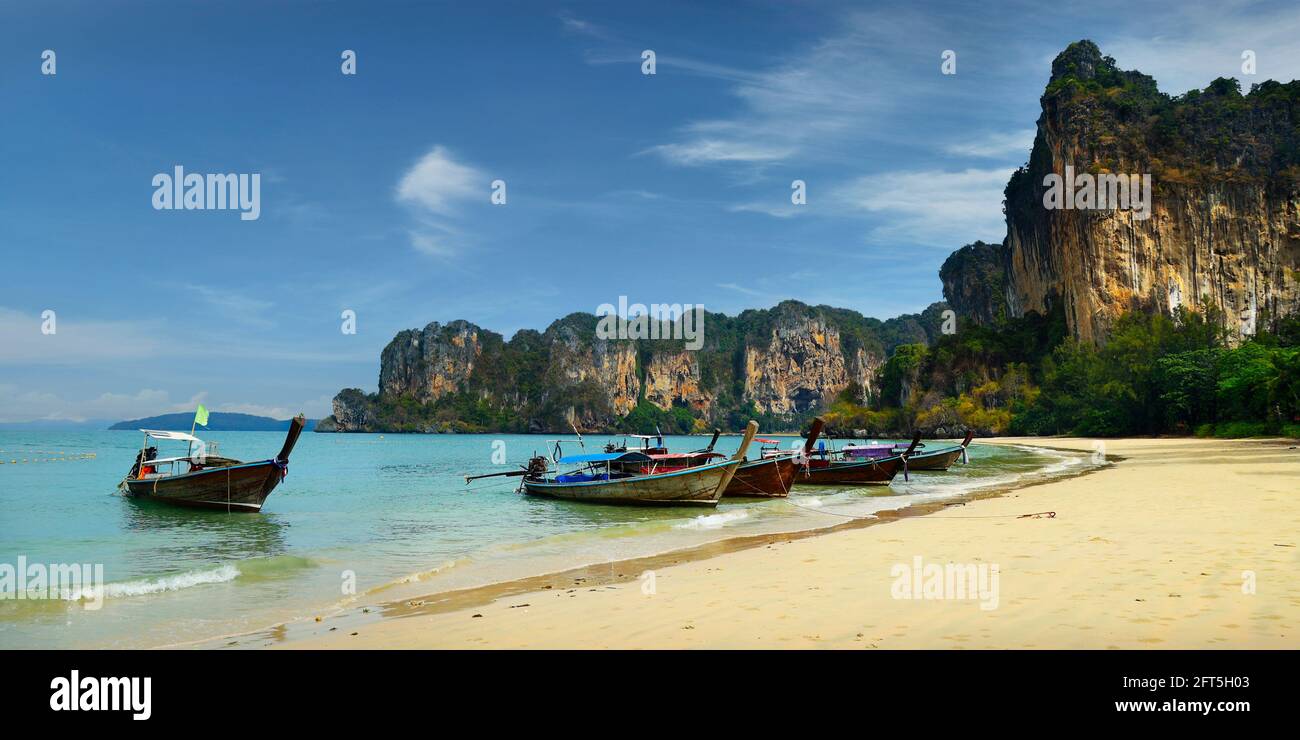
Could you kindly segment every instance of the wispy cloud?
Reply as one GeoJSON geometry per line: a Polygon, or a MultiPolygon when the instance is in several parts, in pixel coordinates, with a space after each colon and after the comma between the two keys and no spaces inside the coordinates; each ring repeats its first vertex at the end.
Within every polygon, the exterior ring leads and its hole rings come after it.
{"type": "Polygon", "coordinates": [[[199,296],[206,306],[220,319],[258,328],[272,328],[275,324],[271,317],[274,303],[244,295],[231,288],[214,288],[206,286],[189,284],[184,289],[190,294],[199,296]]]}
{"type": "Polygon", "coordinates": [[[961,141],[948,144],[944,148],[947,153],[959,156],[994,159],[1012,159],[1018,162],[1027,161],[1036,133],[1036,129],[1028,128],[1010,132],[990,132],[961,141]]]}
{"type": "Polygon", "coordinates": [[[447,240],[445,230],[436,224],[425,223],[422,229],[413,229],[408,233],[412,247],[417,251],[428,256],[439,257],[450,257],[457,253],[455,247],[447,240]]]}
{"type": "Polygon", "coordinates": [[[43,322],[40,316],[0,307],[0,364],[66,364],[89,363],[152,356],[160,347],[156,324],[124,321],[84,320],[69,312],[55,312],[54,334],[43,334],[42,329],[43,322]]]}
{"type": "Polygon", "coordinates": [[[677,140],[648,148],[674,165],[693,166],[742,162],[761,165],[806,155],[813,148],[832,145],[845,137],[867,131],[898,103],[898,90],[906,90],[906,74],[898,68],[897,54],[889,48],[912,21],[903,16],[891,16],[886,23],[876,14],[861,13],[848,16],[839,30],[802,51],[786,54],[762,68],[749,70],[679,57],[659,57],[660,74],[670,73],[675,67],[690,74],[713,77],[733,83],[730,92],[741,104],[734,117],[699,120],[679,129],[677,140]]]}
{"type": "Polygon", "coordinates": [[[418,225],[409,231],[411,244],[417,251],[431,256],[446,257],[456,253],[456,247],[451,240],[460,235],[450,221],[464,205],[476,199],[487,200],[490,182],[486,175],[473,166],[457,161],[447,149],[441,146],[436,146],[409,168],[399,181],[396,191],[397,200],[412,207],[418,225]]]}
{"type": "Polygon", "coordinates": [[[843,190],[842,201],[847,207],[887,217],[886,222],[872,231],[871,236],[878,239],[919,244],[951,249],[974,240],[1001,241],[1005,234],[1005,224],[1001,210],[1004,187],[1012,172],[1010,168],[968,169],[957,172],[931,171],[893,172],[859,178],[843,190]]]}
{"type": "Polygon", "coordinates": [[[721,138],[698,138],[687,142],[656,145],[641,152],[658,154],[671,163],[684,166],[690,166],[717,163],[763,163],[780,161],[792,155],[796,150],[791,146],[779,147],[747,142],[741,140],[721,138]]]}
{"type": "Polygon", "coordinates": [[[568,32],[597,39],[607,40],[612,38],[612,34],[603,27],[591,22],[577,17],[566,11],[558,14],[562,28],[568,32]]]}
{"type": "Polygon", "coordinates": [[[779,218],[790,218],[796,215],[806,212],[808,205],[796,205],[792,203],[775,203],[751,202],[728,206],[727,211],[735,213],[760,213],[779,218]]]}
{"type": "Polygon", "coordinates": [[[717,287],[741,293],[747,295],[755,296],[766,295],[763,291],[750,288],[734,283],[729,282],[727,283],[719,283],[715,285],[717,287]]]}

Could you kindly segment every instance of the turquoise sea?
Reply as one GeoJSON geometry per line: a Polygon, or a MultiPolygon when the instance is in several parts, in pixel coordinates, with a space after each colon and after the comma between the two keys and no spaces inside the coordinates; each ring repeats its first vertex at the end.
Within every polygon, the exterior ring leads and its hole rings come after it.
{"type": "MultiPolygon", "coordinates": [[[[293,453],[287,476],[258,515],[181,509],[122,497],[115,489],[139,450],[140,435],[129,432],[58,433],[0,431],[0,565],[81,563],[102,564],[106,586],[102,607],[94,611],[70,598],[17,599],[12,582],[0,586],[0,648],[91,647],[142,647],[193,643],[331,612],[398,587],[430,593],[667,551],[733,536],[824,527],[877,511],[1081,470],[1092,464],[1086,455],[975,444],[969,464],[944,473],[917,473],[888,487],[832,489],[797,487],[789,500],[724,500],[716,510],[609,507],[530,498],[515,493],[517,479],[490,479],[466,485],[462,475],[508,469],[493,462],[493,453],[502,449],[510,466],[551,450],[544,435],[382,435],[304,434],[293,453]]],[[[249,461],[268,458],[278,452],[284,435],[270,432],[214,432],[203,437],[220,444],[220,454],[249,461]]],[[[669,448],[683,452],[706,444],[700,437],[668,438],[669,448]]],[[[738,437],[723,437],[717,449],[734,452],[738,437]]],[[[594,451],[610,438],[593,434],[585,442],[594,451]]]]}

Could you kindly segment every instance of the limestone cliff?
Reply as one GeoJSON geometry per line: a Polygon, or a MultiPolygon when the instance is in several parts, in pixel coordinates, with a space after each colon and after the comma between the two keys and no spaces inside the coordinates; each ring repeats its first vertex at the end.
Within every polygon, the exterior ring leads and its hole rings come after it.
{"type": "Polygon", "coordinates": [[[608,404],[613,413],[620,416],[628,414],[636,405],[641,385],[636,366],[637,360],[636,348],[633,342],[603,339],[590,335],[571,324],[556,323],[544,336],[550,345],[552,379],[561,387],[584,385],[589,382],[604,390],[608,404]]]}
{"type": "Polygon", "coordinates": [[[780,414],[800,413],[817,408],[827,396],[835,393],[847,386],[849,382],[845,356],[838,331],[817,317],[788,317],[783,317],[772,327],[765,343],[757,342],[746,347],[744,357],[744,397],[762,412],[780,414]]]}
{"type": "Polygon", "coordinates": [[[694,352],[683,351],[666,353],[654,353],[646,367],[645,400],[662,410],[669,410],[679,405],[683,405],[707,418],[713,407],[715,396],[702,387],[700,366],[694,352]]]}
{"type": "Polygon", "coordinates": [[[433,321],[421,331],[413,330],[402,331],[387,345],[381,356],[381,370],[379,384],[381,394],[398,395],[409,395],[421,402],[435,401],[447,394],[457,391],[470,376],[482,351],[478,327],[465,321],[455,321],[443,326],[433,321]]]}
{"type": "MultiPolygon", "coordinates": [[[[1029,163],[1013,175],[1006,189],[1007,238],[1002,257],[1007,311],[1013,316],[1047,312],[1054,302],[1062,303],[1069,328],[1081,340],[1101,343],[1117,314],[1132,309],[1168,311],[1208,299],[1223,309],[1232,335],[1252,334],[1259,319],[1295,313],[1300,305],[1300,83],[1264,82],[1242,96],[1235,80],[1216,79],[1207,89],[1172,98],[1158,91],[1154,79],[1140,73],[1121,71],[1089,41],[1074,43],[1054,60],[1029,163]],[[1088,178],[1114,174],[1151,175],[1152,190],[1148,219],[1137,208],[1047,208],[1048,174],[1065,175],[1069,166],[1078,184],[1073,205],[1091,205],[1082,197],[1088,178]]],[[[954,273],[944,279],[948,301],[963,307],[984,323],[996,319],[1001,297],[991,288],[978,294],[961,289],[971,281],[954,273]]]]}
{"type": "Polygon", "coordinates": [[[343,391],[334,399],[334,413],[322,431],[529,431],[568,432],[572,424],[584,431],[616,430],[645,431],[659,425],[669,432],[720,426],[739,429],[752,414],[764,415],[767,428],[796,428],[802,419],[850,388],[861,402],[874,397],[877,374],[889,351],[899,343],[927,342],[937,334],[941,303],[922,313],[881,322],[850,311],[787,301],[769,310],[747,311],[736,317],[706,313],[703,348],[690,351],[682,340],[621,340],[600,338],[593,314],[571,314],[541,332],[522,330],[507,342],[499,335],[462,320],[399,332],[381,354],[378,393],[369,396],[354,388],[343,391]]]}
{"type": "Polygon", "coordinates": [[[939,271],[945,299],[959,318],[989,326],[1007,317],[1006,248],[1000,244],[987,244],[980,240],[959,249],[947,258],[939,271]]]}

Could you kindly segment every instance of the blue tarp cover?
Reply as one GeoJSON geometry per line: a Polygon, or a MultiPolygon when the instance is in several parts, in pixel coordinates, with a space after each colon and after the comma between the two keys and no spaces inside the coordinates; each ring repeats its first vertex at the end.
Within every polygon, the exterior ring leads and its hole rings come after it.
{"type": "Polygon", "coordinates": [[[613,453],[597,453],[573,455],[563,457],[556,462],[560,464],[595,463],[602,462],[652,462],[652,458],[640,452],[615,452],[613,453]]]}
{"type": "Polygon", "coordinates": [[[555,481],[559,483],[570,483],[600,481],[606,481],[610,477],[603,473],[599,475],[573,474],[562,475],[556,476],[555,481]]]}

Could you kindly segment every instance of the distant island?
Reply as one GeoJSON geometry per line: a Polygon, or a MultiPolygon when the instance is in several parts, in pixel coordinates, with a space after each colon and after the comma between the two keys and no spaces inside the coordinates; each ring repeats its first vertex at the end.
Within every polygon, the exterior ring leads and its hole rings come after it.
{"type": "MultiPolygon", "coordinates": [[[[209,414],[209,423],[203,428],[207,431],[284,431],[289,428],[290,420],[279,420],[268,417],[239,413],[213,412],[209,414]]],[[[185,431],[189,429],[194,417],[193,412],[181,412],[119,422],[110,426],[108,430],[126,430],[135,431],[141,429],[176,430],[185,431]]],[[[309,431],[314,429],[316,421],[308,419],[304,430],[309,431]]]]}

